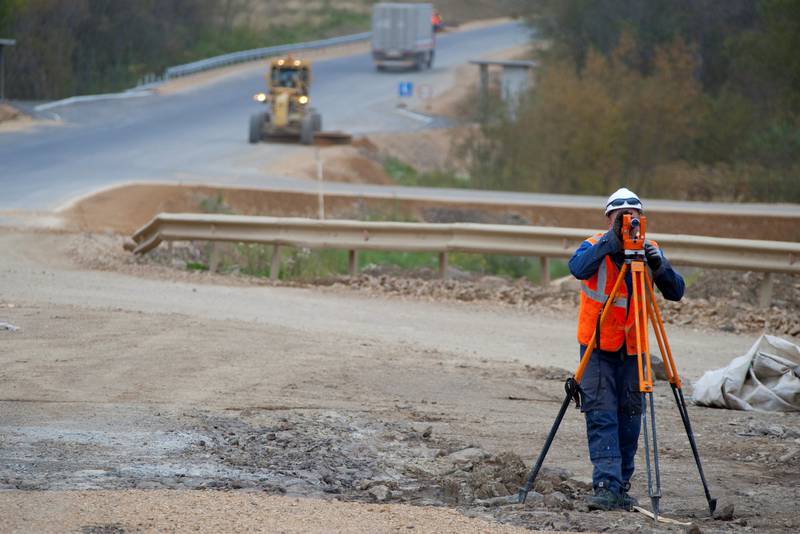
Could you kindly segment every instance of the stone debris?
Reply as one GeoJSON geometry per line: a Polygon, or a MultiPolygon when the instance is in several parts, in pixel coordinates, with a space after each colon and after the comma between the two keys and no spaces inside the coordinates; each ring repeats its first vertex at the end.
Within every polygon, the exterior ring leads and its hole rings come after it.
{"type": "Polygon", "coordinates": [[[741,436],[767,436],[780,439],[793,439],[800,438],[800,429],[785,426],[778,424],[772,424],[762,421],[756,420],[752,420],[747,423],[745,431],[736,433],[741,436]]]}
{"type": "Polygon", "coordinates": [[[729,503],[716,510],[713,515],[714,519],[722,521],[731,521],[734,517],[734,507],[733,503],[729,503]]]}
{"type": "MultiPolygon", "coordinates": [[[[261,277],[243,275],[233,245],[218,243],[222,275],[205,271],[202,267],[210,264],[213,246],[208,242],[175,243],[172,247],[162,246],[143,256],[136,256],[123,249],[124,237],[99,234],[81,234],[73,237],[72,257],[82,265],[91,269],[122,271],[138,275],[154,274],[186,281],[221,276],[229,283],[245,285],[277,284],[302,287],[321,286],[369,292],[378,292],[405,298],[470,302],[490,302],[522,309],[535,309],[537,313],[576,314],[580,296],[575,280],[570,276],[555,280],[547,286],[541,286],[526,279],[513,280],[509,278],[460,271],[452,267],[448,271],[449,279],[439,279],[435,269],[402,270],[392,266],[372,266],[354,277],[336,276],[310,280],[290,280],[273,282],[261,277]]],[[[658,299],[665,323],[738,333],[767,333],[779,336],[800,337],[800,275],[772,274],[774,294],[770,307],[765,309],[759,305],[759,289],[766,274],[708,269],[689,270],[678,267],[679,272],[689,272],[691,276],[684,299],[677,303],[658,299]]],[[[266,273],[269,266],[266,262],[260,269],[266,273]]]]}

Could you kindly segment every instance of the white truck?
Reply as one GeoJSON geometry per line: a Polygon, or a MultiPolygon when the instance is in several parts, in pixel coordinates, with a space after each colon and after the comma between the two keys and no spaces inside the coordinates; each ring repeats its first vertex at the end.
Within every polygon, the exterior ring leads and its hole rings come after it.
{"type": "Polygon", "coordinates": [[[374,62],[378,70],[393,66],[411,67],[415,69],[430,68],[434,60],[435,42],[434,28],[432,21],[434,7],[430,4],[390,3],[380,3],[373,6],[372,23],[372,53],[374,62]]]}

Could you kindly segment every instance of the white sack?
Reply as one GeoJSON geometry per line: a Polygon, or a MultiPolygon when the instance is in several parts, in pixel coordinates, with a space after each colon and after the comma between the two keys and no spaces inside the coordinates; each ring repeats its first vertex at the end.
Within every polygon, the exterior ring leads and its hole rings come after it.
{"type": "Polygon", "coordinates": [[[785,412],[800,411],[800,347],[778,337],[763,334],[745,355],[735,358],[726,368],[708,371],[694,384],[693,399],[698,405],[743,410],[778,411],[785,412]]]}

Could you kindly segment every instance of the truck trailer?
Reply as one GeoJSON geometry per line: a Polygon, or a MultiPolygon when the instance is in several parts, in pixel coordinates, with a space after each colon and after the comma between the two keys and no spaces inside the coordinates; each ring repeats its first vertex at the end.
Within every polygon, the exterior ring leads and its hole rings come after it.
{"type": "Polygon", "coordinates": [[[415,69],[431,68],[433,62],[435,49],[435,36],[432,22],[433,6],[429,4],[388,3],[380,3],[373,6],[372,21],[372,54],[376,68],[381,71],[387,67],[409,67],[415,69]]]}

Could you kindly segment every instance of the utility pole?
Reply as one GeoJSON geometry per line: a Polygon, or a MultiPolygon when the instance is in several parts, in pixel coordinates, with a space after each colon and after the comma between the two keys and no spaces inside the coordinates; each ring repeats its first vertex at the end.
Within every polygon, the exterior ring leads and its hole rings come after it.
{"type": "Polygon", "coordinates": [[[11,39],[0,39],[0,102],[5,101],[4,86],[4,48],[8,46],[15,46],[17,40],[11,39]]]}

